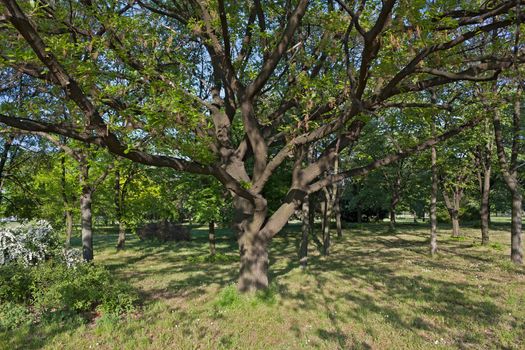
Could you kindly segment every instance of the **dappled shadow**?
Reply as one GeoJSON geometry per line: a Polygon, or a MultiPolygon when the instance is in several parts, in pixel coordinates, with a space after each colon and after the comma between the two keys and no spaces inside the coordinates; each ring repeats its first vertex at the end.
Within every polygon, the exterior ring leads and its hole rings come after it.
{"type": "MultiPolygon", "coordinates": [[[[279,303],[298,313],[305,310],[315,313],[328,322],[315,325],[314,330],[318,338],[339,348],[367,349],[376,347],[373,343],[356,337],[350,325],[359,324],[362,332],[374,338],[375,324],[383,324],[402,333],[407,332],[428,341],[440,337],[446,339],[448,347],[481,346],[483,340],[456,329],[467,329],[474,323],[479,330],[489,329],[503,319],[509,319],[505,309],[494,301],[505,299],[501,289],[481,285],[486,270],[495,269],[495,263],[504,257],[505,252],[478,246],[475,236],[467,236],[461,239],[451,239],[447,226],[440,226],[439,255],[435,258],[428,257],[428,224],[398,224],[395,231],[390,231],[386,223],[349,225],[341,240],[334,240],[332,254],[327,257],[320,255],[315,246],[310,243],[308,267],[304,273],[299,270],[298,249],[301,237],[299,225],[290,225],[272,240],[269,247],[269,274],[272,285],[278,286],[279,303]]],[[[226,257],[224,261],[209,262],[201,258],[208,255],[207,230],[196,228],[191,241],[163,243],[141,241],[129,234],[125,252],[115,253],[114,246],[118,235],[111,233],[95,237],[95,259],[106,265],[138,288],[146,304],[161,300],[180,299],[186,302],[196,300],[209,292],[210,285],[218,289],[236,282],[239,270],[237,241],[229,230],[222,230],[217,236],[217,253],[226,257]]],[[[293,322],[288,330],[300,338],[304,331],[293,322]]],[[[232,340],[218,335],[221,344],[226,346],[232,340]]],[[[489,343],[495,347],[502,346],[499,339],[491,339],[489,343]]],[[[185,309],[174,306],[174,312],[186,313],[185,309]]],[[[496,277],[486,275],[486,283],[496,277]]],[[[187,329],[198,327],[188,322],[187,329]]],[[[214,315],[215,320],[220,320],[222,315],[214,315]]],[[[524,274],[523,268],[515,271],[524,274]]]]}

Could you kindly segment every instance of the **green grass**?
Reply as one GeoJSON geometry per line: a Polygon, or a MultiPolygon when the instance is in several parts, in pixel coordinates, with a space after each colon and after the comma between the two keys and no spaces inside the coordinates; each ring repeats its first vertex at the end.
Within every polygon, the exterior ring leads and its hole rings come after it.
{"type": "Polygon", "coordinates": [[[480,246],[479,229],[463,228],[463,239],[451,239],[448,226],[440,226],[439,255],[432,259],[428,254],[428,228],[423,224],[400,224],[395,232],[390,232],[387,223],[352,225],[345,230],[343,240],[334,239],[332,254],[327,257],[320,256],[314,245],[310,246],[308,271],[300,271],[297,258],[299,227],[290,226],[272,242],[270,249],[271,288],[251,296],[239,295],[234,286],[238,271],[237,246],[228,230],[219,230],[217,248],[221,258],[214,261],[206,258],[208,247],[205,228],[193,230],[195,238],[192,242],[163,244],[143,242],[129,235],[126,250],[118,253],[114,249],[117,236],[111,233],[97,236],[95,243],[95,262],[109,267],[116,276],[129,282],[142,295],[139,311],[122,319],[100,318],[88,323],[54,320],[0,335],[0,348],[97,349],[416,349],[517,349],[522,348],[525,337],[525,269],[509,263],[509,228],[503,223],[496,225],[491,232],[491,246],[480,246]]]}

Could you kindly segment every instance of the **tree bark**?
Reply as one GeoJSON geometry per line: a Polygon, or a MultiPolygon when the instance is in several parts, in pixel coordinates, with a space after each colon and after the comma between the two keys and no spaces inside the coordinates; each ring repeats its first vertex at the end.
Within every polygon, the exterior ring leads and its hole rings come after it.
{"type": "Polygon", "coordinates": [[[431,147],[431,165],[432,179],[430,207],[430,222],[431,226],[430,249],[431,255],[436,255],[438,246],[437,241],[437,206],[438,184],[437,161],[437,152],[435,147],[431,147]]]}
{"type": "Polygon", "coordinates": [[[452,237],[460,237],[461,233],[460,234],[459,216],[460,204],[462,196],[462,189],[456,188],[453,194],[453,202],[449,197],[445,189],[443,189],[443,196],[452,224],[452,237]]]}
{"type": "Polygon", "coordinates": [[[90,188],[86,186],[82,187],[82,192],[80,200],[81,212],[81,224],[82,246],[83,256],[84,260],[89,262],[93,260],[93,248],[92,225],[92,192],[90,188]]]}
{"type": "Polygon", "coordinates": [[[394,230],[395,229],[396,219],[396,208],[400,200],[401,182],[401,171],[400,169],[397,173],[396,177],[392,185],[391,192],[390,208],[389,212],[390,216],[390,229],[394,230]]]}
{"type": "Polygon", "coordinates": [[[330,233],[330,221],[332,213],[332,202],[329,190],[325,187],[324,192],[325,196],[325,200],[323,220],[323,249],[322,251],[323,255],[329,255],[330,253],[331,240],[330,233]]]}
{"type": "Polygon", "coordinates": [[[208,237],[209,243],[210,255],[213,256],[216,254],[216,247],[215,228],[215,222],[210,220],[209,225],[208,237]]]}
{"type": "Polygon", "coordinates": [[[93,253],[92,220],[92,198],[93,190],[89,182],[89,166],[85,154],[80,154],[79,159],[79,164],[81,188],[80,206],[81,214],[81,233],[82,245],[83,259],[88,262],[92,261],[94,256],[93,253]]]}
{"type": "Polygon", "coordinates": [[[268,286],[268,267],[269,263],[268,256],[268,240],[259,233],[260,231],[253,232],[246,229],[239,240],[241,265],[238,285],[238,289],[242,292],[252,292],[269,287],[268,286]]]}
{"type": "Polygon", "coordinates": [[[502,128],[498,109],[493,109],[493,122],[496,145],[498,159],[502,175],[512,199],[512,208],[511,213],[512,217],[511,228],[511,261],[517,264],[523,264],[523,252],[521,235],[522,233],[522,199],[521,188],[518,180],[517,163],[519,148],[521,117],[521,104],[520,106],[521,89],[518,88],[514,107],[513,124],[512,145],[510,159],[507,159],[503,138],[502,128]]]}
{"type": "Polygon", "coordinates": [[[116,247],[117,251],[118,250],[124,249],[125,245],[126,235],[126,229],[125,224],[123,220],[123,202],[124,196],[122,187],[120,183],[120,171],[117,169],[115,172],[115,179],[114,190],[115,190],[114,194],[115,198],[114,197],[115,202],[116,218],[118,222],[119,230],[118,239],[116,247]]]}
{"type": "Polygon", "coordinates": [[[72,234],[73,228],[73,218],[72,211],[68,209],[65,210],[66,231],[66,238],[65,243],[66,247],[69,247],[71,243],[72,234]]]}
{"type": "Polygon", "coordinates": [[[336,193],[334,207],[334,212],[336,224],[337,237],[340,238],[338,239],[342,238],[342,223],[341,218],[340,199],[340,195],[341,191],[340,190],[337,186],[336,193]]]}
{"type": "Polygon", "coordinates": [[[9,156],[9,152],[13,142],[14,138],[12,135],[9,135],[4,142],[2,154],[0,156],[0,203],[1,205],[3,199],[2,196],[2,191],[4,183],[4,170],[9,156]]]}
{"type": "Polygon", "coordinates": [[[452,225],[452,237],[460,237],[460,228],[459,224],[458,211],[454,209],[449,212],[449,213],[451,217],[452,225]]]}
{"type": "Polygon", "coordinates": [[[512,209],[511,213],[512,217],[511,230],[511,261],[518,264],[523,264],[523,251],[521,234],[522,232],[522,196],[521,191],[517,190],[512,192],[512,209]]]}
{"type": "Polygon", "coordinates": [[[118,221],[119,230],[117,244],[116,246],[117,250],[121,250],[125,248],[126,234],[126,227],[125,223],[121,220],[118,221]]]}
{"type": "Polygon", "coordinates": [[[240,256],[240,271],[238,283],[238,289],[242,292],[253,292],[257,290],[268,288],[268,248],[269,238],[262,234],[261,229],[266,219],[267,205],[258,203],[258,208],[247,199],[235,196],[234,201],[235,212],[234,219],[234,229],[237,231],[240,256]]]}
{"type": "Polygon", "coordinates": [[[310,221],[310,203],[309,196],[306,196],[302,204],[302,234],[300,247],[299,252],[300,261],[300,265],[302,269],[306,269],[307,265],[308,255],[308,243],[309,235],[311,230],[310,221]]]}
{"type": "Polygon", "coordinates": [[[487,245],[489,242],[489,234],[490,212],[490,205],[489,201],[490,191],[490,187],[491,169],[490,165],[484,169],[481,190],[480,213],[482,243],[482,245],[487,245]]]}
{"type": "Polygon", "coordinates": [[[66,182],[66,168],[65,164],[66,158],[66,154],[63,154],[61,160],[61,185],[62,197],[64,208],[64,212],[66,233],[65,246],[69,247],[71,243],[72,234],[73,226],[73,217],[67,193],[66,182]]]}

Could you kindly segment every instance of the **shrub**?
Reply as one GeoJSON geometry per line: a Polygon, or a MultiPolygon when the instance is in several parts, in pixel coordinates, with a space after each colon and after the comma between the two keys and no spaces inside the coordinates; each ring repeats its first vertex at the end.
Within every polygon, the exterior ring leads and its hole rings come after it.
{"type": "Polygon", "coordinates": [[[18,304],[10,302],[0,303],[0,329],[13,329],[33,322],[33,315],[29,312],[28,308],[23,305],[18,304]]]}
{"type": "Polygon", "coordinates": [[[118,316],[133,310],[138,296],[125,284],[117,282],[106,268],[90,263],[84,263],[80,249],[61,249],[50,225],[44,221],[26,223],[13,228],[4,228],[0,230],[0,328],[16,328],[26,321],[30,323],[37,319],[44,320],[68,319],[79,318],[96,310],[104,315],[118,316]]]}
{"type": "Polygon", "coordinates": [[[31,291],[32,279],[30,269],[21,263],[16,262],[4,266],[0,266],[0,304],[5,302],[22,303],[28,303],[31,299],[31,291]]]}
{"type": "Polygon", "coordinates": [[[63,320],[89,316],[96,310],[103,315],[110,315],[114,317],[133,311],[138,298],[128,285],[115,281],[108,270],[102,266],[86,263],[75,265],[75,268],[69,268],[58,259],[52,259],[35,266],[29,266],[19,263],[12,263],[0,267],[0,328],[13,328],[22,325],[24,319],[30,323],[38,319],[47,321],[59,319],[63,320]]]}
{"type": "Polygon", "coordinates": [[[43,220],[28,222],[8,228],[6,227],[0,228],[0,265],[4,265],[13,261],[21,261],[27,265],[33,265],[48,258],[51,253],[56,247],[57,239],[50,224],[43,220]]]}
{"type": "Polygon", "coordinates": [[[131,311],[137,298],[125,285],[115,282],[108,270],[101,266],[90,264],[79,264],[74,270],[51,261],[41,265],[33,270],[33,291],[32,295],[35,308],[41,312],[71,311],[78,312],[92,311],[98,306],[102,312],[120,314],[131,311]]]}
{"type": "Polygon", "coordinates": [[[76,268],[76,266],[84,262],[81,249],[76,248],[63,248],[60,257],[65,265],[69,268],[76,268]]]}

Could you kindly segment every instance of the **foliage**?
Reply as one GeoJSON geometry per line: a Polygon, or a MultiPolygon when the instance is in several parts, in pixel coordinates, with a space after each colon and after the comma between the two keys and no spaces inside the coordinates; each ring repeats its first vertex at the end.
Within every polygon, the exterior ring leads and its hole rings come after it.
{"type": "Polygon", "coordinates": [[[68,268],[63,262],[50,260],[35,266],[28,266],[21,264],[10,264],[0,267],[0,312],[10,318],[13,322],[4,322],[3,327],[15,327],[21,324],[17,320],[25,315],[31,320],[45,319],[59,315],[63,317],[69,317],[97,310],[103,314],[112,314],[118,316],[133,311],[138,298],[128,285],[117,281],[105,267],[86,263],[77,265],[76,268],[68,268]]]}
{"type": "Polygon", "coordinates": [[[34,320],[33,316],[30,312],[28,308],[23,305],[11,302],[6,302],[4,303],[0,303],[0,329],[13,329],[21,326],[25,324],[30,325],[34,320]]]}
{"type": "Polygon", "coordinates": [[[24,223],[10,227],[0,228],[0,265],[6,264],[12,261],[19,260],[28,265],[33,265],[46,259],[55,247],[56,239],[52,228],[50,224],[42,219],[38,221],[24,223]]]}
{"type": "Polygon", "coordinates": [[[137,298],[129,286],[115,280],[105,267],[83,262],[80,249],[61,249],[57,248],[57,238],[49,224],[44,221],[36,221],[1,229],[1,236],[3,263],[0,267],[0,328],[15,328],[38,320],[56,317],[69,317],[96,310],[104,314],[119,315],[133,311],[137,298]]]}
{"type": "Polygon", "coordinates": [[[32,271],[33,278],[32,297],[35,308],[41,312],[71,311],[78,312],[90,311],[97,307],[104,312],[120,314],[131,310],[136,299],[125,285],[116,283],[108,270],[101,266],[90,264],[81,264],[75,269],[70,269],[61,264],[57,264],[52,261],[39,266],[39,268],[32,271]]]}

